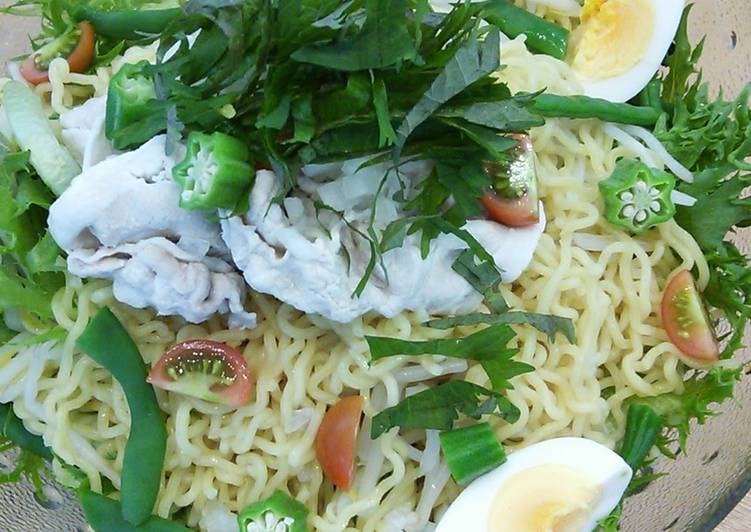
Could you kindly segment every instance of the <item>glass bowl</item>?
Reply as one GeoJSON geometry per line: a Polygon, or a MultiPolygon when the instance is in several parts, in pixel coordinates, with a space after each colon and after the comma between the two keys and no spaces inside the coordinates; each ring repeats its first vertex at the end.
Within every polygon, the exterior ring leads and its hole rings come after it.
{"type": "MultiPolygon", "coordinates": [[[[694,531],[711,531],[743,497],[751,487],[751,408],[742,408],[751,403],[751,378],[747,378],[738,388],[735,400],[722,406],[723,415],[710,419],[703,427],[696,427],[689,441],[687,452],[674,461],[660,459],[655,468],[670,475],[649,485],[643,492],[629,498],[622,523],[623,532],[694,531]]],[[[707,36],[703,65],[706,77],[717,91],[721,88],[728,95],[735,95],[744,84],[751,80],[751,3],[747,0],[719,0],[696,3],[692,17],[692,33],[694,42],[703,35],[707,36]]],[[[9,532],[51,531],[62,532],[81,532],[89,530],[80,508],[73,495],[52,484],[47,487],[49,500],[41,505],[28,484],[0,485],[0,529],[9,532]]],[[[0,15],[0,62],[19,54],[28,49],[27,34],[34,33],[37,22],[0,15]]],[[[751,253],[751,230],[734,235],[742,250],[747,254],[751,253]]],[[[0,455],[0,468],[7,465],[13,456],[0,455]]],[[[747,523],[736,530],[751,530],[751,523],[747,523]]],[[[8,0],[0,0],[0,5],[9,5],[8,0]]]]}

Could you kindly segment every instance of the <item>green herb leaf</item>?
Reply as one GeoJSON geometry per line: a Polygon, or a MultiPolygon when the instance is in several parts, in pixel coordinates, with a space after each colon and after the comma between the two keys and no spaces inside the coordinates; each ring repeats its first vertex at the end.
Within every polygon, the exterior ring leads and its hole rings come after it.
{"type": "Polygon", "coordinates": [[[441,330],[455,327],[482,324],[494,325],[505,324],[528,324],[547,335],[549,341],[554,342],[557,333],[563,333],[570,343],[575,343],[576,335],[572,320],[566,318],[550,315],[518,311],[498,313],[473,313],[460,316],[430,320],[423,325],[441,330]]]}
{"type": "Polygon", "coordinates": [[[454,57],[448,62],[441,73],[433,82],[428,90],[409,112],[397,130],[396,158],[410,135],[421,124],[431,116],[444,104],[475,82],[495,71],[500,67],[500,32],[496,29],[489,32],[481,45],[474,38],[458,51],[454,57]]]}
{"type": "Polygon", "coordinates": [[[522,374],[534,371],[534,366],[511,359],[518,353],[518,349],[507,347],[508,342],[516,335],[508,325],[501,324],[487,328],[466,337],[426,341],[410,341],[390,338],[366,336],[373,360],[394,356],[404,355],[411,356],[432,354],[479,361],[490,379],[493,390],[511,389],[510,379],[522,374]]]}
{"type": "Polygon", "coordinates": [[[340,71],[355,71],[386,68],[414,58],[416,54],[413,41],[407,27],[406,0],[365,0],[367,18],[359,33],[348,39],[323,45],[306,46],[293,53],[291,58],[299,62],[308,63],[340,71]]]}
{"type": "Polygon", "coordinates": [[[365,338],[369,346],[372,360],[377,360],[388,357],[402,355],[410,356],[432,354],[479,361],[500,358],[509,358],[518,352],[518,350],[505,348],[509,341],[515,337],[514,331],[506,325],[496,325],[482,330],[466,337],[458,338],[423,341],[412,341],[381,337],[367,336],[365,338]]]}
{"type": "Polygon", "coordinates": [[[397,405],[386,409],[375,416],[372,421],[371,436],[374,439],[394,427],[451,430],[455,421],[462,415],[478,420],[484,415],[496,415],[512,423],[519,419],[520,411],[509,400],[499,393],[465,381],[450,381],[406,398],[397,405]]]}

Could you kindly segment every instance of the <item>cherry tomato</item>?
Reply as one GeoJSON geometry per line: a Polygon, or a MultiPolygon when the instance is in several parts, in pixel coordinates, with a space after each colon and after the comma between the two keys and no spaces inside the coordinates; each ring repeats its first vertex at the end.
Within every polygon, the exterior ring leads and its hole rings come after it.
{"type": "Polygon", "coordinates": [[[498,223],[511,227],[523,227],[533,225],[539,222],[539,206],[536,198],[531,198],[528,194],[516,199],[509,199],[500,197],[493,192],[487,192],[481,199],[482,204],[488,213],[489,218],[498,223]]]}
{"type": "Polygon", "coordinates": [[[343,490],[348,490],[351,486],[354,472],[356,443],[363,407],[363,396],[349,396],[342,399],[327,411],[319,427],[316,437],[316,455],[325,475],[334,485],[343,490]]]}
{"type": "MultiPolygon", "coordinates": [[[[80,36],[75,48],[66,58],[71,72],[82,73],[89,69],[94,59],[96,38],[94,27],[88,22],[84,21],[79,24],[80,36]]],[[[54,58],[57,52],[63,45],[62,41],[53,41],[28,58],[21,66],[20,71],[25,80],[34,85],[49,81],[48,69],[39,67],[37,61],[40,57],[47,61],[54,58]]],[[[66,39],[68,36],[63,36],[58,39],[66,39]]]]}
{"type": "Polygon", "coordinates": [[[683,270],[672,279],[664,291],[661,308],[663,326],[673,344],[685,355],[702,362],[713,362],[719,360],[719,349],[708,317],[690,271],[683,270]]]}
{"type": "Polygon", "coordinates": [[[484,164],[485,172],[493,182],[493,187],[480,199],[487,212],[489,218],[501,224],[512,227],[521,227],[533,225],[539,222],[539,200],[537,186],[537,177],[532,142],[528,135],[518,134],[511,135],[519,143],[507,152],[508,159],[494,162],[488,160],[484,164]]]}
{"type": "Polygon", "coordinates": [[[156,387],[213,402],[225,404],[237,408],[250,402],[253,381],[247,362],[239,351],[223,343],[207,340],[189,340],[175,345],[166,352],[152,368],[146,380],[156,387]]]}

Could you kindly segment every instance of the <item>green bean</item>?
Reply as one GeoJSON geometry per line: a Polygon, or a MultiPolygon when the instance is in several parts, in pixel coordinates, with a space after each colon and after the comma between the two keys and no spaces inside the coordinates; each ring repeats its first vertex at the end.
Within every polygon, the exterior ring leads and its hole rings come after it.
{"type": "Polygon", "coordinates": [[[135,526],[124,520],[121,515],[120,502],[87,490],[81,490],[77,493],[88,522],[95,532],[191,532],[184,525],[154,516],[150,516],[140,525],[135,526]]]}
{"type": "Polygon", "coordinates": [[[50,450],[46,447],[42,438],[29,432],[18,417],[16,417],[10,404],[0,404],[0,435],[6,438],[14,444],[39,456],[46,460],[51,461],[53,456],[50,450]]]}
{"type": "Polygon", "coordinates": [[[131,427],[125,451],[121,477],[121,495],[122,517],[131,524],[138,525],[149,517],[158,494],[166,444],[166,430],[163,415],[159,408],[153,388],[146,381],[147,369],[137,347],[122,325],[108,308],[103,308],[88,325],[78,340],[78,346],[93,359],[107,369],[120,384],[126,396],[131,416],[131,427]]]}
{"type": "Polygon", "coordinates": [[[623,103],[614,103],[606,100],[584,96],[562,96],[547,94],[541,94],[535,98],[529,109],[533,112],[547,118],[595,118],[607,122],[645,126],[653,126],[657,121],[660,115],[659,111],[652,107],[641,107],[623,103]]]}
{"type": "Polygon", "coordinates": [[[542,18],[505,0],[492,0],[483,12],[483,17],[490,23],[496,26],[509,37],[514,38],[523,33],[527,37],[526,45],[533,50],[562,60],[566,55],[569,36],[569,30],[542,18]]]}
{"type": "Polygon", "coordinates": [[[158,35],[176,18],[181,14],[182,10],[178,8],[172,8],[152,10],[138,10],[104,11],[84,5],[75,10],[74,16],[77,21],[89,21],[94,27],[98,35],[120,40],[139,40],[148,35],[158,35]]]}

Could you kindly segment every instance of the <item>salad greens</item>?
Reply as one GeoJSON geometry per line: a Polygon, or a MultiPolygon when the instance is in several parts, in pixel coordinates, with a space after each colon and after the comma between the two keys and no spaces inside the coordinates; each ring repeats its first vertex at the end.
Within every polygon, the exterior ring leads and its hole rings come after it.
{"type": "Polygon", "coordinates": [[[676,221],[695,238],[704,253],[710,267],[711,277],[704,295],[709,304],[720,311],[730,327],[730,332],[720,339],[727,340],[722,356],[727,359],[742,347],[745,331],[751,317],[751,272],[747,259],[726,236],[737,228],[751,225],[751,201],[743,191],[751,182],[751,165],[745,160],[751,153],[751,110],[749,106],[751,84],[747,85],[734,101],[726,101],[721,94],[713,100],[697,66],[703,50],[703,40],[693,50],[687,36],[690,5],[684,13],[676,39],[674,52],[665,60],[669,70],[661,82],[661,99],[666,110],[655,127],[655,134],[673,156],[695,173],[694,183],[679,182],[677,189],[698,199],[693,207],[677,207],[676,221]]]}
{"type": "Polygon", "coordinates": [[[15,460],[15,467],[11,470],[0,473],[0,484],[15,483],[23,479],[29,481],[34,487],[37,497],[44,498],[43,489],[43,476],[48,473],[48,463],[52,458],[52,452],[45,446],[41,437],[30,433],[24,426],[21,420],[14,414],[11,404],[0,404],[0,454],[15,448],[19,448],[19,453],[15,460]]]}
{"type": "MultiPolygon", "coordinates": [[[[63,272],[65,268],[58,248],[46,230],[46,211],[53,200],[53,196],[30,165],[29,152],[12,152],[8,141],[0,135],[0,247],[2,266],[0,270],[0,310],[20,318],[34,322],[52,319],[50,304],[53,295],[64,283],[63,272]]],[[[5,319],[0,325],[0,339],[6,341],[16,334],[8,328],[5,319]]],[[[44,327],[44,322],[39,322],[40,329],[44,327]]]]}

